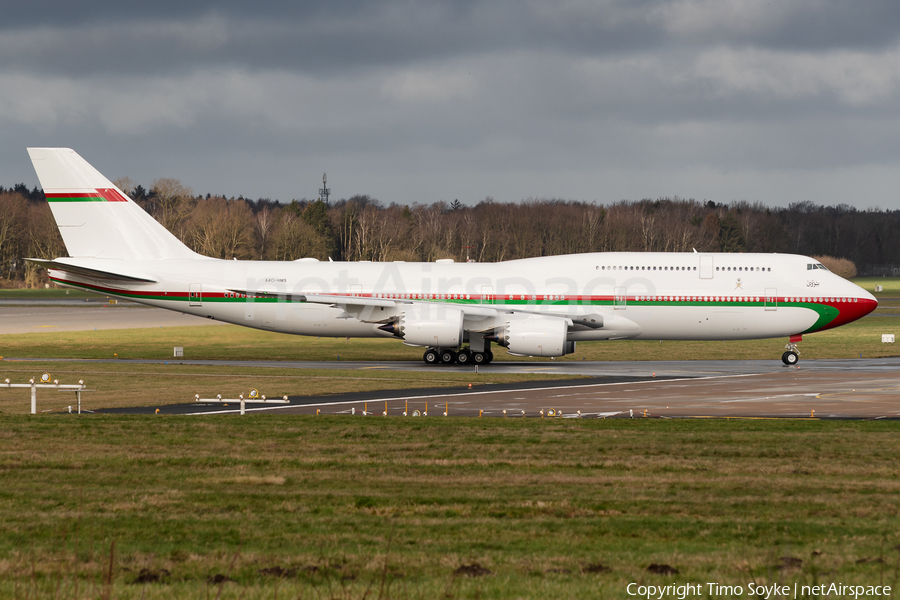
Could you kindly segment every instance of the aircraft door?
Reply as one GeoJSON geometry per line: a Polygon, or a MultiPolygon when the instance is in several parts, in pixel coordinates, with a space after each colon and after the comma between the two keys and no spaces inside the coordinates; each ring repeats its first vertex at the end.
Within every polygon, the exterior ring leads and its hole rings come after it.
{"type": "Polygon", "coordinates": [[[193,284],[189,284],[189,306],[194,307],[202,307],[202,286],[198,283],[193,284]]]}
{"type": "Polygon", "coordinates": [[[614,290],[613,306],[615,310],[624,310],[626,307],[626,301],[627,297],[626,292],[626,288],[623,286],[616,286],[614,290]]]}
{"type": "Polygon", "coordinates": [[[713,262],[714,258],[713,255],[700,255],[699,275],[700,279],[713,279],[713,262]]]}
{"type": "Polygon", "coordinates": [[[493,286],[481,286],[481,304],[493,304],[493,286]]]}
{"type": "Polygon", "coordinates": [[[765,288],[765,310],[769,311],[773,311],[777,310],[777,288],[765,288]]]}

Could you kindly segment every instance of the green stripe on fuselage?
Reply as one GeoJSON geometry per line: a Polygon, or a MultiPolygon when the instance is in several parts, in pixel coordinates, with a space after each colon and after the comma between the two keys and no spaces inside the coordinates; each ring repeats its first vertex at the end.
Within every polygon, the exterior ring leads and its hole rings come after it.
{"type": "Polygon", "coordinates": [[[49,202],[104,202],[107,200],[99,196],[92,196],[90,197],[48,197],[47,200],[49,202]]]}

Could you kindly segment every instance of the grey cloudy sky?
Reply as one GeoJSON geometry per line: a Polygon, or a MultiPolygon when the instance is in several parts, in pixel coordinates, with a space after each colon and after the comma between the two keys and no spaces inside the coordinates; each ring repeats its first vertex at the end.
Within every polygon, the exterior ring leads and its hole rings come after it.
{"type": "Polygon", "coordinates": [[[38,183],[24,149],[28,146],[70,146],[112,179],[126,175],[146,186],[157,177],[175,177],[196,191],[286,200],[315,196],[325,170],[335,199],[365,192],[385,202],[479,201],[487,195],[504,202],[546,196],[600,202],[675,195],[726,202],[746,200],[780,207],[796,201],[900,209],[900,4],[894,0],[849,1],[829,0],[526,0],[241,2],[5,0],[0,29],[0,184],[38,183]]]}

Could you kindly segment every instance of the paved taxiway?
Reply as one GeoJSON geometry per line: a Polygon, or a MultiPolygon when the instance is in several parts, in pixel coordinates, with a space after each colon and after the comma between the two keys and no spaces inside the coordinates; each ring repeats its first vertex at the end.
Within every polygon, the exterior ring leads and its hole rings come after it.
{"type": "MultiPolygon", "coordinates": [[[[594,378],[498,386],[480,386],[473,366],[427,366],[420,362],[402,361],[361,362],[347,361],[134,361],[143,363],[228,366],[236,368],[263,369],[268,368],[470,372],[474,388],[429,389],[319,397],[291,396],[291,405],[255,407],[249,403],[246,410],[294,413],[343,413],[368,411],[381,415],[387,406],[388,415],[400,415],[404,410],[425,412],[426,403],[429,415],[461,415],[512,416],[537,416],[552,409],[568,416],[601,417],[643,416],[666,417],[749,417],[900,418],[900,358],[823,360],[802,360],[797,367],[783,367],[773,344],[773,359],[764,361],[699,361],[617,362],[553,361],[502,362],[502,351],[494,364],[480,368],[481,372],[558,374],[594,378]]],[[[54,315],[70,329],[104,328],[204,324],[210,321],[157,309],[134,308],[32,307],[0,307],[0,331],[8,332],[7,322],[36,331],[54,315]],[[99,320],[84,311],[106,311],[99,320]]],[[[160,408],[162,413],[195,413],[235,411],[235,406],[189,404],[160,408]]],[[[149,406],[142,411],[151,412],[157,407],[149,406]]]]}

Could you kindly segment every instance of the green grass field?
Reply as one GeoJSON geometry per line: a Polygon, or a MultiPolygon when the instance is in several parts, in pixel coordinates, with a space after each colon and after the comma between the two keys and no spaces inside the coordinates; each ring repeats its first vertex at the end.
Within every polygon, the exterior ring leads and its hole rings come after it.
{"type": "Polygon", "coordinates": [[[427,419],[423,420],[365,417],[280,417],[268,415],[250,418],[90,417],[3,417],[0,432],[0,598],[626,598],[627,583],[717,583],[747,586],[747,582],[898,584],[898,511],[900,439],[896,422],[427,419]],[[491,573],[475,577],[453,573],[474,563],[491,573]],[[670,565],[678,575],[658,575],[647,571],[651,564],[670,565]],[[223,584],[208,583],[218,575],[230,578],[223,584]]]}
{"type": "Polygon", "coordinates": [[[30,300],[51,299],[55,300],[66,299],[82,299],[101,300],[107,297],[105,296],[74,289],[69,290],[58,288],[54,285],[51,289],[0,289],[0,300],[10,301],[21,300],[30,300]]]}

